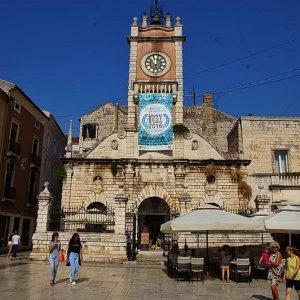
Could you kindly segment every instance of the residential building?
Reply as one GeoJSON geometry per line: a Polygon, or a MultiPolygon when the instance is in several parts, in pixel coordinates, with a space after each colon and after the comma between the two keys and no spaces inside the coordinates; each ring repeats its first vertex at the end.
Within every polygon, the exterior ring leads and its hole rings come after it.
{"type": "MultiPolygon", "coordinates": [[[[49,113],[45,113],[15,84],[0,79],[0,103],[1,107],[0,114],[1,160],[0,177],[0,236],[7,237],[12,231],[17,230],[21,236],[24,248],[31,248],[32,244],[32,235],[35,229],[37,213],[37,195],[41,190],[40,186],[43,180],[50,180],[54,189],[56,188],[51,171],[42,165],[42,177],[40,177],[42,160],[49,159],[50,168],[55,168],[59,163],[58,157],[63,155],[66,141],[64,136],[52,115],[49,113]],[[45,129],[47,134],[51,135],[51,148],[43,144],[45,129]]],[[[59,184],[57,185],[57,191],[53,193],[58,200],[60,196],[59,184]]]]}
{"type": "Polygon", "coordinates": [[[62,131],[60,127],[57,123],[53,115],[47,111],[43,110],[44,113],[48,118],[47,122],[45,123],[43,141],[42,146],[42,156],[40,177],[39,184],[39,193],[44,189],[44,183],[49,182],[50,187],[53,198],[52,206],[60,206],[61,195],[62,187],[62,178],[60,178],[63,166],[60,160],[65,154],[65,149],[67,142],[66,136],[62,131]]]}

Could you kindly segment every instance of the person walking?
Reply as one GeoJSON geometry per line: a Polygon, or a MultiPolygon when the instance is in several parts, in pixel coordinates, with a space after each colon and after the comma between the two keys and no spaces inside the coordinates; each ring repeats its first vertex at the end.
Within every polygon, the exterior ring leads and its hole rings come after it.
{"type": "Polygon", "coordinates": [[[79,235],[78,233],[74,233],[71,239],[70,239],[68,248],[67,259],[70,263],[70,281],[74,287],[76,284],[76,275],[78,271],[79,267],[79,264],[81,264],[82,258],[82,246],[79,235]]]}
{"type": "Polygon", "coordinates": [[[54,232],[52,235],[52,239],[51,240],[48,244],[49,253],[50,273],[50,277],[51,279],[49,284],[53,286],[55,284],[56,274],[57,276],[57,271],[59,263],[59,254],[61,247],[61,242],[57,239],[59,238],[59,234],[58,232],[54,232]]]}
{"type": "Polygon", "coordinates": [[[12,246],[12,238],[14,234],[13,232],[9,235],[8,239],[7,248],[7,252],[8,250],[7,256],[10,260],[11,256],[12,246]]]}
{"type": "Polygon", "coordinates": [[[279,300],[278,282],[281,277],[281,275],[282,267],[281,269],[282,256],[279,250],[280,250],[280,246],[278,242],[274,241],[270,243],[269,247],[270,251],[270,255],[268,267],[269,267],[268,276],[268,282],[271,287],[272,297],[273,295],[273,300],[279,300]]]}
{"type": "Polygon", "coordinates": [[[283,279],[286,284],[286,300],[291,300],[291,295],[293,286],[298,294],[299,300],[300,298],[300,259],[298,255],[296,254],[299,254],[296,249],[296,248],[291,246],[287,246],[286,249],[287,256],[285,269],[285,273],[283,279]]]}
{"type": "Polygon", "coordinates": [[[12,253],[12,257],[16,258],[18,248],[20,247],[18,246],[22,246],[21,242],[21,238],[18,234],[17,231],[14,231],[14,235],[12,237],[12,250],[11,248],[12,253]]]}

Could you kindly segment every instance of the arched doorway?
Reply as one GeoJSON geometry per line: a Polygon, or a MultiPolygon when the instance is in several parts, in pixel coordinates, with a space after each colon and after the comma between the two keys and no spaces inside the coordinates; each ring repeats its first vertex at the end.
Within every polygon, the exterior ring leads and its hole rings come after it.
{"type": "Polygon", "coordinates": [[[142,250],[147,250],[153,248],[157,243],[158,238],[163,240],[163,236],[160,236],[160,228],[161,224],[170,220],[170,208],[167,202],[161,198],[157,197],[149,197],[141,202],[138,211],[138,247],[142,250]],[[148,240],[148,245],[146,244],[148,240]]]}

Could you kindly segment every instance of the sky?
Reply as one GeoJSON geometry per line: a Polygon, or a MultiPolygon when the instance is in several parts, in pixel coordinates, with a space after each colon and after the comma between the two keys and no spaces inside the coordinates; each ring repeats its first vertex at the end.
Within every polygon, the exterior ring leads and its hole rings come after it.
{"type": "MultiPolygon", "coordinates": [[[[150,5],[154,5],[154,0],[117,0],[113,1],[91,0],[54,0],[50,1],[16,0],[12,1],[0,0],[1,13],[0,24],[0,78],[15,83],[40,107],[52,113],[64,132],[68,133],[69,121],[73,120],[74,136],[79,134],[79,118],[100,105],[109,102],[127,105],[127,97],[129,58],[129,46],[126,39],[129,35],[133,17],[141,18],[143,11],[149,13],[150,5]]],[[[193,105],[192,91],[194,86],[197,105],[202,103],[202,93],[213,93],[213,107],[235,117],[251,115],[262,116],[281,116],[300,117],[300,0],[160,0],[158,5],[163,5],[165,13],[171,11],[174,24],[175,17],[180,16],[186,41],[183,48],[184,94],[185,105],[193,105]]]]}

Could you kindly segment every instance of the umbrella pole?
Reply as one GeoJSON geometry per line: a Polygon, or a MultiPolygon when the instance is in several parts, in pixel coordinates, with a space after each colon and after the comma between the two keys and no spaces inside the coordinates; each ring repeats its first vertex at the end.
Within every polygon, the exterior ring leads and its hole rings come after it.
{"type": "Polygon", "coordinates": [[[209,271],[208,273],[209,261],[209,256],[208,251],[209,253],[208,248],[208,231],[206,231],[206,251],[207,265],[207,277],[208,275],[209,271]]]}
{"type": "Polygon", "coordinates": [[[291,233],[289,231],[289,245],[291,246],[292,245],[291,238],[291,233]]]}

